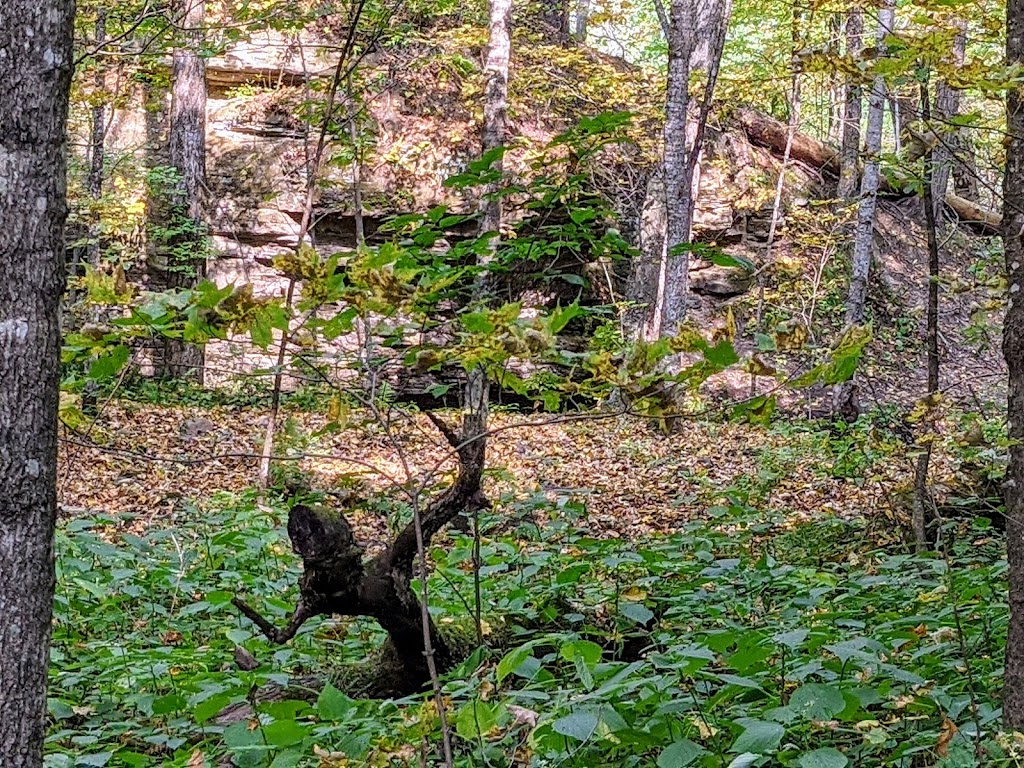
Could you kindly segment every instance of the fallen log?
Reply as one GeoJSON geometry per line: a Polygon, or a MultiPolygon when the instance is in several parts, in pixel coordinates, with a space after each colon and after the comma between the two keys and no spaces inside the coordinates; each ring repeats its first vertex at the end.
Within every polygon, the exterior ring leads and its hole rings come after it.
{"type": "MultiPolygon", "coordinates": [[[[787,139],[788,126],[784,123],[749,107],[740,107],[732,113],[752,143],[764,147],[781,156],[785,151],[787,139]]],[[[832,176],[839,176],[839,159],[837,150],[814,138],[798,132],[794,137],[789,155],[793,160],[832,176]]],[[[960,222],[979,234],[994,235],[999,234],[1002,220],[1001,214],[953,193],[948,193],[943,201],[956,216],[960,222]]],[[[899,190],[893,188],[882,178],[880,191],[887,194],[900,194],[899,190]]]]}
{"type": "MultiPolygon", "coordinates": [[[[734,110],[733,115],[752,143],[765,147],[780,155],[784,153],[787,144],[788,126],[784,123],[749,107],[742,107],[734,110]]],[[[840,170],[839,158],[836,150],[810,136],[799,132],[794,135],[790,153],[792,159],[820,171],[837,177],[840,170]]]]}
{"type": "Polygon", "coordinates": [[[996,236],[1001,233],[1002,218],[1000,214],[982,207],[976,203],[953,193],[948,193],[945,198],[945,203],[957,216],[961,223],[969,225],[974,229],[980,230],[984,234],[996,236]]]}

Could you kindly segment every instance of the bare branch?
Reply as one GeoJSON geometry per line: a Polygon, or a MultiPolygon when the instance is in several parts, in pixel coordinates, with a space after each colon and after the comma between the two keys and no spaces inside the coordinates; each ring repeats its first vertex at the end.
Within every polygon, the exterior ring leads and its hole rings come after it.
{"type": "Polygon", "coordinates": [[[315,615],[313,611],[309,609],[304,601],[300,601],[295,611],[284,629],[278,629],[268,620],[238,597],[232,599],[232,604],[244,615],[257,626],[270,641],[277,644],[283,644],[294,637],[300,627],[310,618],[315,615]]]}
{"type": "Polygon", "coordinates": [[[426,411],[425,415],[444,436],[452,448],[458,449],[462,441],[457,432],[439,416],[431,411],[426,411]]]}

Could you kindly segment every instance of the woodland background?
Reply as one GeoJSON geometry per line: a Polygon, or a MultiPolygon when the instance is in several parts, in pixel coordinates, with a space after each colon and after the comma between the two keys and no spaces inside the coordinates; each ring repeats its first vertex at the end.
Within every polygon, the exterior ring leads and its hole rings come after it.
{"type": "Polygon", "coordinates": [[[5,230],[51,238],[32,251],[5,234],[0,262],[11,275],[0,295],[0,426],[11,489],[1,494],[0,683],[14,702],[0,729],[4,766],[699,766],[1013,766],[1024,760],[1024,338],[1015,294],[1024,282],[1024,118],[1018,109],[1023,19],[1019,2],[694,0],[451,3],[446,0],[195,0],[9,4],[0,27],[35,26],[20,60],[0,56],[0,77],[15,84],[0,110],[0,127],[51,159],[40,193],[3,188],[5,230]],[[19,344],[36,332],[23,307],[42,294],[38,375],[21,366],[19,344]],[[55,50],[64,88],[31,69],[55,50]]]}

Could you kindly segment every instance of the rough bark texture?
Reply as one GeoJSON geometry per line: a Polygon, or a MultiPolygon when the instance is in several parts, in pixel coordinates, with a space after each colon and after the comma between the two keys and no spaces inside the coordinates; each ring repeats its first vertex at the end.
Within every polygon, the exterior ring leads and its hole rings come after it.
{"type": "Polygon", "coordinates": [[[0,764],[6,768],[38,768],[42,763],[50,629],[54,583],[53,537],[56,515],[57,417],[59,368],[59,303],[63,285],[63,227],[66,214],[63,146],[72,66],[72,22],[75,3],[56,0],[8,0],[0,10],[0,81],[5,85],[0,107],[0,275],[0,403],[0,687],[4,698],[0,713],[0,764]]]}
{"type": "MultiPolygon", "coordinates": [[[[784,153],[788,138],[788,125],[749,107],[735,109],[733,115],[752,143],[771,148],[779,154],[784,153]]],[[[840,172],[840,159],[835,149],[806,134],[797,132],[793,137],[789,154],[792,159],[819,171],[836,177],[840,172]]]]}
{"type": "MultiPolygon", "coordinates": [[[[857,182],[859,178],[859,157],[863,96],[862,87],[855,77],[849,76],[845,88],[845,97],[842,133],[841,131],[840,177],[837,195],[844,200],[852,200],[857,190],[857,182]]],[[[848,11],[845,25],[846,57],[852,61],[860,60],[864,24],[862,8],[853,5],[848,11]]]]}
{"type": "MultiPolygon", "coordinates": [[[[192,287],[206,275],[206,255],[204,217],[204,193],[206,186],[206,111],[207,91],[205,73],[205,61],[200,54],[205,12],[205,0],[179,0],[184,41],[173,53],[172,90],[169,148],[170,163],[179,171],[181,186],[175,208],[192,221],[192,231],[173,244],[176,253],[182,250],[192,252],[192,256],[184,259],[173,257],[168,265],[168,286],[185,288],[192,287]]],[[[202,378],[204,356],[202,348],[176,339],[169,339],[165,342],[163,373],[169,376],[202,378]]]]}
{"type": "Polygon", "coordinates": [[[689,254],[669,256],[669,246],[690,242],[694,209],[700,186],[702,147],[732,6],[731,0],[677,0],[672,6],[672,14],[678,25],[674,28],[660,0],[655,0],[655,9],[663,32],[670,48],[669,79],[666,97],[665,158],[662,173],[649,181],[645,210],[658,210],[664,221],[646,229],[665,234],[642,244],[642,257],[635,260],[626,295],[640,306],[628,314],[627,323],[634,335],[650,340],[662,335],[671,335],[685,318],[689,291],[689,254]],[[704,76],[703,96],[698,105],[689,98],[689,82],[697,73],[704,76]],[[651,204],[651,194],[659,195],[659,200],[651,204]]]}
{"type": "MultiPolygon", "coordinates": [[[[1008,729],[1024,730],[1024,96],[1019,89],[1010,89],[1007,98],[1007,162],[1004,180],[1004,246],[1009,289],[1009,296],[1004,325],[1003,349],[1008,368],[1009,384],[1008,407],[1008,430],[1010,441],[1010,458],[1005,489],[1010,618],[1007,642],[1003,705],[1004,722],[1008,729]]],[[[1010,65],[1024,65],[1024,0],[1007,0],[1007,60],[1010,65]]]]}

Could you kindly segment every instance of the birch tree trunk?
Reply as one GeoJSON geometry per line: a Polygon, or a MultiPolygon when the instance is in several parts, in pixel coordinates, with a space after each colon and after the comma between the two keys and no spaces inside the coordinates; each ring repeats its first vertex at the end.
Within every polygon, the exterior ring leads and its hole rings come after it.
{"type": "MultiPolygon", "coordinates": [[[[846,322],[848,326],[862,325],[864,321],[880,178],[879,154],[881,149],[883,124],[886,101],[886,86],[883,76],[877,75],[874,79],[869,97],[865,144],[865,158],[851,259],[851,275],[847,298],[846,322]]],[[[894,16],[895,0],[886,0],[879,10],[877,40],[877,59],[881,60],[887,54],[885,41],[892,28],[894,16]]],[[[858,410],[855,400],[855,389],[850,381],[837,387],[834,400],[835,410],[845,418],[855,417],[858,410]]]]}
{"type": "MultiPolygon", "coordinates": [[[[1007,641],[1003,702],[1003,717],[1007,730],[1024,731],[1024,95],[1017,88],[1009,88],[1007,95],[1007,150],[1003,194],[1004,213],[1003,232],[1009,295],[1003,330],[1003,351],[1007,363],[1009,380],[1008,411],[1008,435],[1010,442],[1010,455],[1005,484],[1005,495],[1010,616],[1007,641]]],[[[1007,63],[1011,66],[1024,66],[1024,0],[1007,0],[1007,63]]]]}
{"type": "Polygon", "coordinates": [[[42,765],[50,632],[54,584],[53,539],[56,516],[57,422],[60,344],[59,305],[64,283],[63,228],[66,214],[64,141],[72,67],[73,0],[9,0],[0,7],[0,80],[5,86],[0,105],[0,276],[0,490],[0,691],[4,692],[0,715],[0,764],[6,768],[38,768],[42,765]]]}
{"type": "MultiPolygon", "coordinates": [[[[206,274],[206,244],[204,206],[206,184],[205,137],[207,92],[205,59],[201,55],[205,9],[205,0],[180,0],[180,16],[184,39],[173,55],[172,90],[169,148],[170,161],[180,174],[180,185],[174,205],[179,215],[185,215],[191,222],[191,231],[177,239],[172,248],[174,254],[184,251],[189,254],[182,258],[172,255],[168,264],[168,283],[170,287],[188,288],[196,285],[206,274]]],[[[204,356],[202,347],[177,339],[167,339],[164,344],[163,375],[175,377],[190,377],[202,381],[204,356]]]]}
{"type": "MultiPolygon", "coordinates": [[[[508,82],[511,51],[511,0],[490,0],[489,35],[485,64],[484,117],[481,136],[481,147],[483,155],[504,147],[507,137],[508,82]]],[[[468,373],[464,394],[463,436],[479,442],[481,462],[485,463],[486,436],[489,412],[489,383],[486,370],[478,366],[468,373]]],[[[485,267],[493,258],[499,244],[502,219],[502,205],[499,181],[485,189],[481,204],[481,233],[494,233],[489,242],[488,253],[479,259],[485,267]]],[[[486,272],[479,276],[474,291],[474,300],[487,301],[489,288],[486,272]]],[[[491,166],[500,173],[503,169],[503,159],[499,152],[491,166]]]]}
{"type": "MultiPolygon", "coordinates": [[[[847,201],[852,201],[857,190],[857,182],[859,178],[859,158],[863,97],[862,88],[856,77],[851,75],[847,79],[843,112],[843,121],[840,157],[840,178],[837,193],[840,198],[847,201]]],[[[848,11],[845,26],[846,57],[854,61],[860,60],[863,37],[863,10],[858,6],[851,6],[848,11]]]]}

